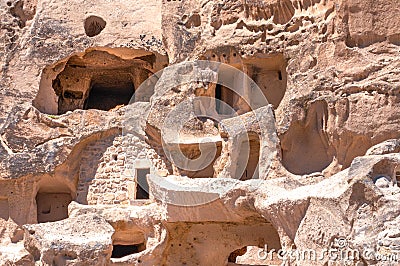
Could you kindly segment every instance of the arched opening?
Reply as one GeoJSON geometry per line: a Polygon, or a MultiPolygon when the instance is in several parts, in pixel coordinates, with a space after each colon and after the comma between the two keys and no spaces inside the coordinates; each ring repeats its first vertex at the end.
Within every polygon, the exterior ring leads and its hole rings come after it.
{"type": "Polygon", "coordinates": [[[178,167],[181,175],[185,175],[191,178],[209,178],[214,177],[214,163],[221,154],[222,148],[222,144],[220,141],[212,142],[196,143],[189,143],[181,144],[177,145],[181,152],[188,160],[186,165],[186,169],[182,169],[178,167]],[[191,171],[189,169],[195,169],[191,171]]]}
{"type": "Polygon", "coordinates": [[[133,254],[138,253],[146,249],[144,243],[140,243],[142,244],[128,245],[113,245],[113,248],[111,258],[120,258],[133,254]]]}
{"type": "MultiPolygon", "coordinates": [[[[276,229],[268,222],[239,223],[231,222],[216,222],[201,220],[201,222],[190,222],[182,223],[176,222],[167,223],[167,227],[169,234],[168,244],[165,253],[165,265],[175,265],[179,262],[186,262],[188,257],[196,265],[223,265],[232,266],[237,264],[242,265],[280,265],[283,260],[276,260],[271,264],[272,260],[262,258],[258,260],[257,252],[265,250],[271,253],[273,248],[275,251],[274,259],[278,259],[276,255],[278,250],[282,249],[279,235],[276,229]],[[181,252],[183,248],[186,252],[181,252]]],[[[200,213],[207,211],[207,207],[203,205],[195,207],[191,211],[195,220],[199,214],[198,210],[203,209],[200,213]]]]}
{"type": "Polygon", "coordinates": [[[146,241],[144,233],[135,224],[120,222],[115,226],[115,232],[112,237],[113,241],[113,247],[111,257],[111,259],[118,259],[119,261],[124,259],[124,257],[144,251],[146,248],[146,241]]]}
{"type": "Polygon", "coordinates": [[[8,198],[3,197],[5,198],[0,197],[0,218],[5,219],[3,220],[8,220],[10,215],[9,212],[9,203],[8,198]]]}
{"type": "Polygon", "coordinates": [[[328,118],[328,107],[326,101],[318,101],[311,104],[307,111],[306,117],[300,121],[293,121],[288,130],[281,138],[282,156],[282,161],[287,170],[292,173],[300,175],[323,171],[333,161],[333,155],[330,148],[326,131],[326,125],[328,118]]]}
{"type": "Polygon", "coordinates": [[[215,105],[217,113],[223,115],[229,115],[234,113],[235,103],[237,101],[235,101],[238,96],[230,89],[226,87],[219,84],[216,84],[215,93],[215,97],[216,101],[215,105]]]}
{"type": "Polygon", "coordinates": [[[376,185],[382,189],[389,188],[393,186],[395,186],[399,187],[400,167],[397,162],[389,159],[383,159],[375,164],[372,168],[371,176],[373,181],[376,185]]]}
{"type": "MultiPolygon", "coordinates": [[[[135,81],[137,86],[151,75],[149,71],[145,74],[133,67],[123,64],[123,66],[80,66],[68,64],[62,72],[58,75],[53,83],[53,88],[58,96],[58,114],[62,114],[68,111],[72,111],[76,109],[94,109],[108,111],[118,106],[127,105],[133,96],[135,91],[135,81]],[[136,75],[140,75],[139,79],[136,75]]],[[[102,59],[107,60],[107,57],[102,59]]]]}
{"type": "Polygon", "coordinates": [[[71,203],[72,199],[71,195],[68,193],[53,193],[39,192],[36,197],[37,211],[37,217],[38,223],[51,222],[62,220],[68,218],[68,205],[71,203]]]}
{"type": "Polygon", "coordinates": [[[150,174],[150,169],[148,168],[144,168],[146,169],[136,169],[136,199],[149,199],[149,185],[147,181],[147,175],[150,174]]]}
{"type": "Polygon", "coordinates": [[[148,86],[143,87],[139,90],[140,85],[155,73],[165,67],[168,62],[168,57],[142,50],[137,50],[126,48],[112,48],[100,47],[98,48],[91,48],[84,52],[74,54],[52,65],[45,68],[42,74],[39,91],[33,102],[34,106],[43,113],[54,114],[61,114],[78,109],[96,109],[106,111],[110,110],[118,106],[127,105],[130,101],[141,102],[148,102],[153,94],[155,84],[158,80],[157,76],[148,80],[148,86]]]}

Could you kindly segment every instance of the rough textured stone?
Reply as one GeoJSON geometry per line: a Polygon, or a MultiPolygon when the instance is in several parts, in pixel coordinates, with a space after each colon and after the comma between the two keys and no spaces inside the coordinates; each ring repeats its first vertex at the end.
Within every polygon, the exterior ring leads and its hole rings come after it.
{"type": "Polygon", "coordinates": [[[34,257],[35,261],[39,261],[46,265],[56,264],[57,265],[82,265],[86,264],[97,265],[104,265],[109,260],[112,247],[111,237],[114,231],[110,224],[100,217],[95,215],[83,215],[76,218],[71,218],[61,221],[54,222],[35,225],[25,225],[25,231],[24,246],[34,257]]]}
{"type": "Polygon", "coordinates": [[[10,0],[0,2],[0,64],[0,265],[282,265],[397,265],[400,260],[400,80],[400,2],[385,0],[356,0],[174,1],[104,1],[10,0]],[[316,253],[317,259],[281,255],[303,251],[316,253]],[[353,252],[353,257],[329,257],[326,252],[353,252]]]}

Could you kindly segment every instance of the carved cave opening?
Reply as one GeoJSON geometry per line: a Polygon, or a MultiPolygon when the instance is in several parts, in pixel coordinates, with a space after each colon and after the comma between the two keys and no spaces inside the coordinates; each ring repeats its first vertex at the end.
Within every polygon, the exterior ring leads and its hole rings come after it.
{"type": "Polygon", "coordinates": [[[235,263],[236,263],[236,260],[238,256],[240,256],[244,255],[247,251],[247,247],[243,247],[243,248],[238,249],[234,251],[230,254],[228,258],[228,262],[235,263]]]}
{"type": "Polygon", "coordinates": [[[228,261],[227,265],[232,266],[237,266],[241,265],[245,266],[258,265],[279,265],[282,261],[278,257],[276,252],[282,249],[279,237],[277,232],[270,232],[270,236],[264,244],[254,245],[250,245],[244,246],[233,251],[229,254],[228,261]],[[256,261],[255,259],[259,258],[260,254],[262,257],[256,261]],[[270,251],[275,250],[275,253],[270,251]]]}
{"type": "Polygon", "coordinates": [[[53,82],[53,87],[59,97],[58,100],[58,114],[62,114],[68,111],[72,111],[76,109],[95,109],[107,111],[121,105],[128,105],[134,93],[135,89],[133,81],[134,76],[129,68],[112,68],[108,69],[104,68],[87,69],[86,67],[75,67],[67,66],[63,72],[61,72],[53,82]]]}
{"type": "Polygon", "coordinates": [[[155,84],[158,80],[158,77],[149,78],[155,73],[168,65],[168,57],[139,49],[98,47],[100,48],[91,48],[82,53],[76,53],[52,65],[48,66],[43,70],[38,93],[33,101],[33,106],[43,113],[60,115],[78,109],[95,109],[108,111],[116,107],[126,105],[130,102],[148,102],[153,94],[155,84]],[[146,86],[139,87],[146,81],[146,86]]]}
{"type": "Polygon", "coordinates": [[[53,193],[39,192],[36,197],[37,211],[37,217],[38,223],[51,222],[62,220],[68,218],[68,206],[70,202],[71,204],[72,198],[69,193],[53,193]]]}
{"type": "Polygon", "coordinates": [[[400,166],[395,172],[395,177],[397,186],[400,187],[400,166]]]}
{"type": "Polygon", "coordinates": [[[207,143],[203,143],[179,144],[179,148],[182,153],[185,157],[189,159],[185,168],[188,169],[198,169],[195,171],[191,171],[183,169],[178,167],[181,175],[185,175],[191,178],[210,178],[215,176],[214,168],[214,164],[216,160],[220,157],[222,149],[222,142],[213,142],[207,143]]]}
{"type": "Polygon", "coordinates": [[[62,179],[64,177],[57,175],[53,176],[47,175],[43,175],[41,179],[38,184],[38,189],[35,197],[37,221],[39,223],[52,222],[62,220],[68,218],[68,206],[74,198],[76,190],[74,184],[62,179]]]}
{"type": "Polygon", "coordinates": [[[243,181],[251,179],[259,179],[259,174],[258,167],[260,152],[260,140],[258,134],[248,133],[248,139],[242,141],[240,147],[238,155],[238,159],[235,178],[241,177],[239,179],[243,181]]]}
{"type": "Polygon", "coordinates": [[[85,19],[84,25],[84,29],[87,36],[89,37],[93,37],[101,33],[101,31],[105,28],[106,24],[106,21],[100,17],[93,15],[91,15],[85,19]]]}
{"type": "Polygon", "coordinates": [[[400,185],[400,166],[396,163],[398,162],[391,161],[393,160],[384,159],[375,164],[372,168],[371,176],[375,184],[376,184],[378,180],[383,178],[387,182],[395,186],[399,187],[400,185]]]}
{"type": "Polygon", "coordinates": [[[239,110],[240,108],[237,104],[239,100],[241,97],[236,93],[232,90],[226,87],[219,84],[216,84],[215,93],[215,97],[216,101],[215,105],[217,113],[221,115],[230,115],[239,110]]]}

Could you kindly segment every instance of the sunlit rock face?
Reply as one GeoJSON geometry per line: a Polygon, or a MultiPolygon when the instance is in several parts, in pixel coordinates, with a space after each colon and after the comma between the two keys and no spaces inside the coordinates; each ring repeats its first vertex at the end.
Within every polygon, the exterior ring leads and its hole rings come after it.
{"type": "Polygon", "coordinates": [[[1,21],[0,136],[0,265],[282,265],[398,265],[400,258],[400,22],[398,18],[400,2],[385,0],[350,0],[178,1],[104,1],[10,0],[0,2],[1,21]]]}

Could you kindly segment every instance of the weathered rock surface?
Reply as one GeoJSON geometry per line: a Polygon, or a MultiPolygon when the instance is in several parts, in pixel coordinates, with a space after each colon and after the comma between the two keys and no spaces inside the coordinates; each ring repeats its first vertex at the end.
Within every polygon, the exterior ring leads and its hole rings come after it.
{"type": "Polygon", "coordinates": [[[379,0],[358,0],[172,1],[103,1],[12,0],[0,2],[0,64],[0,265],[282,265],[397,265],[400,260],[400,39],[399,1],[379,0]],[[353,256],[341,256],[342,251],[353,256]]]}
{"type": "Polygon", "coordinates": [[[103,265],[108,262],[111,254],[112,246],[111,237],[114,231],[110,224],[100,217],[95,215],[82,215],[76,218],[70,218],[66,220],[55,222],[49,224],[29,225],[25,226],[25,234],[24,243],[25,247],[34,257],[35,261],[39,261],[45,265],[83,265],[87,264],[94,265],[103,265]]]}

